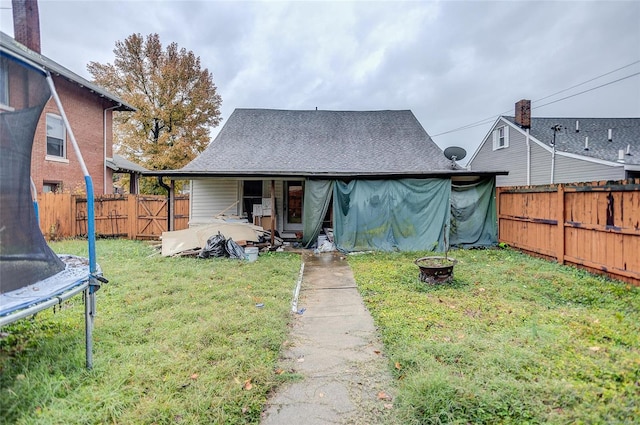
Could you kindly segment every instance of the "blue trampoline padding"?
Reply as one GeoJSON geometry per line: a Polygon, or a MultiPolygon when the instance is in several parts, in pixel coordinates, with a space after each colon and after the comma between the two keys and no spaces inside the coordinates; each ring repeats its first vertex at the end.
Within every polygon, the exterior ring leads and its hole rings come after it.
{"type": "MultiPolygon", "coordinates": [[[[65,263],[65,269],[58,273],[48,278],[27,286],[6,293],[0,294],[0,317],[6,316],[20,310],[28,308],[55,298],[77,287],[84,285],[88,285],[90,273],[89,259],[71,255],[62,254],[57,256],[65,263]]],[[[96,275],[101,275],[100,269],[96,275]]]]}

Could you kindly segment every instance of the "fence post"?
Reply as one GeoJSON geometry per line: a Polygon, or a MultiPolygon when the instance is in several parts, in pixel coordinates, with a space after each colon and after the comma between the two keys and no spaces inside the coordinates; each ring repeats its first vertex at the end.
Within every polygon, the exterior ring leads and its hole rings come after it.
{"type": "Polygon", "coordinates": [[[128,218],[128,237],[131,241],[136,239],[138,221],[137,216],[137,195],[131,194],[127,194],[128,205],[127,212],[128,218]]]}
{"type": "Polygon", "coordinates": [[[557,231],[556,252],[557,262],[564,265],[565,243],[565,234],[564,230],[565,226],[565,212],[564,185],[558,183],[557,190],[557,197],[556,201],[557,215],[557,231]]]}

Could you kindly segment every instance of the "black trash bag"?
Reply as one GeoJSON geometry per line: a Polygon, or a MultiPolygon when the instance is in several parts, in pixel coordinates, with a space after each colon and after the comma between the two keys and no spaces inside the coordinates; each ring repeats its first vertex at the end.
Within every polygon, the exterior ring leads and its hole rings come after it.
{"type": "Polygon", "coordinates": [[[244,260],[245,258],[245,253],[244,248],[239,245],[234,241],[231,238],[226,241],[226,249],[228,256],[232,259],[239,259],[244,260]]]}
{"type": "Polygon", "coordinates": [[[223,235],[222,236],[219,231],[218,234],[213,236],[209,237],[205,246],[203,247],[198,255],[198,258],[223,257],[227,256],[225,245],[226,241],[223,235]]]}

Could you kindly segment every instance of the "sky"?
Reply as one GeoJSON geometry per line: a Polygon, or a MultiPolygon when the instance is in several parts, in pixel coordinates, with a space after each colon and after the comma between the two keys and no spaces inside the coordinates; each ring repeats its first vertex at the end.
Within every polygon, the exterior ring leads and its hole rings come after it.
{"type": "MultiPolygon", "coordinates": [[[[533,117],[640,117],[640,1],[231,1],[161,1],[39,0],[42,54],[89,80],[88,62],[113,63],[115,43],[133,34],[158,34],[164,46],[174,42],[198,56],[202,66],[211,72],[221,98],[222,127],[235,108],[261,108],[314,110],[410,110],[439,147],[460,146],[467,150],[468,161],[500,114],[513,116],[516,101],[531,99],[533,117]]],[[[11,0],[0,0],[0,30],[13,36],[11,0]]],[[[220,127],[211,130],[213,140],[220,127]]]]}

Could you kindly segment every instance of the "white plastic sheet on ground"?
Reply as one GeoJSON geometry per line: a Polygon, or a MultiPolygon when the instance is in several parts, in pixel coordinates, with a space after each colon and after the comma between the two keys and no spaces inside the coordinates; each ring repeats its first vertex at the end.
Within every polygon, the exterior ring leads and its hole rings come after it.
{"type": "Polygon", "coordinates": [[[162,233],[162,256],[169,256],[177,254],[184,251],[201,248],[205,245],[208,238],[220,232],[227,239],[232,239],[237,242],[244,241],[259,242],[259,237],[265,233],[262,227],[244,223],[220,222],[177,231],[165,232],[162,233]]]}

